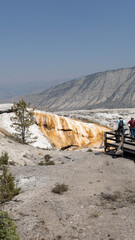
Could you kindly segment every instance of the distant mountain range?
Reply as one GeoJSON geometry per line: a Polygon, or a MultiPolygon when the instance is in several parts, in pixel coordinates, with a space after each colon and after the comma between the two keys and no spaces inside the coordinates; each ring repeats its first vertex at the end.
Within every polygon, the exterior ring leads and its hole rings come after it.
{"type": "Polygon", "coordinates": [[[24,81],[17,83],[19,82],[9,81],[8,83],[3,81],[0,86],[0,102],[6,102],[12,98],[14,98],[18,96],[22,96],[30,94],[35,94],[40,92],[44,89],[45,90],[49,89],[57,84],[59,84],[64,82],[67,80],[59,79],[60,80],[56,79],[58,80],[53,81],[55,80],[49,81],[50,80],[42,81],[35,80],[33,81],[24,81]]]}
{"type": "MultiPolygon", "coordinates": [[[[27,102],[30,102],[33,107],[47,110],[52,111],[75,110],[101,108],[131,108],[135,107],[135,67],[130,68],[126,68],[101,72],[86,76],[79,79],[75,79],[70,81],[65,82],[49,89],[50,90],[45,90],[35,94],[28,95],[23,97],[27,102]]],[[[13,99],[12,102],[17,99],[13,99]]]]}
{"type": "Polygon", "coordinates": [[[79,79],[75,79],[58,85],[48,90],[43,91],[37,94],[27,96],[25,99],[26,100],[31,103],[32,106],[43,109],[48,109],[53,111],[66,110],[86,109],[103,108],[131,108],[135,107],[135,67],[130,68],[126,68],[101,72],[86,76],[79,79]]]}

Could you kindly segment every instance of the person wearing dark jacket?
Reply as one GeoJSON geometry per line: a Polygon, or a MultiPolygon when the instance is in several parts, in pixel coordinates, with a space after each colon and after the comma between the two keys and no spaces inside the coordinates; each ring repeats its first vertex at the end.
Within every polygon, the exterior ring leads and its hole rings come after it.
{"type": "Polygon", "coordinates": [[[119,119],[115,121],[118,125],[116,132],[115,130],[116,134],[116,142],[119,142],[121,139],[120,135],[124,135],[125,129],[124,131],[124,127],[126,124],[122,117],[119,117],[119,119]]]}
{"type": "Polygon", "coordinates": [[[118,121],[117,119],[116,122],[118,125],[117,132],[118,134],[122,134],[123,136],[124,132],[124,127],[126,124],[122,117],[119,117],[118,121]]]}

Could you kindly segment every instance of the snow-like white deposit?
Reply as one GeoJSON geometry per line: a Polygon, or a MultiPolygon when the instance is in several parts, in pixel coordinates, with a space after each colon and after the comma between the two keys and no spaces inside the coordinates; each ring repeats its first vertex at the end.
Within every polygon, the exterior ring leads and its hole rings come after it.
{"type": "Polygon", "coordinates": [[[14,105],[11,103],[4,103],[6,104],[2,103],[4,104],[0,104],[0,111],[6,111],[8,109],[12,109],[10,108],[14,105]]]}
{"type": "MultiPolygon", "coordinates": [[[[128,128],[127,124],[131,117],[135,117],[135,109],[131,108],[133,109],[105,109],[85,110],[81,110],[62,112],[56,112],[56,114],[74,119],[79,119],[93,123],[97,123],[101,125],[106,126],[112,129],[117,129],[117,125],[116,121],[118,118],[122,116],[126,123],[126,128],[128,128]]],[[[35,124],[29,128],[32,134],[33,138],[36,137],[38,138],[32,143],[30,144],[36,147],[47,149],[51,149],[52,148],[51,144],[48,139],[44,136],[40,130],[40,128],[35,124]]],[[[2,128],[6,130],[11,134],[15,132],[15,131],[11,126],[11,122],[10,117],[14,114],[12,113],[2,113],[4,114],[0,114],[0,128],[2,128]]],[[[0,111],[5,111],[11,109],[12,104],[0,104],[0,111]]],[[[36,109],[35,112],[39,112],[45,113],[45,111],[43,111],[36,109]]],[[[128,129],[126,133],[128,133],[130,129],[128,129]]]]}
{"type": "MultiPolygon", "coordinates": [[[[30,129],[31,134],[31,138],[26,140],[31,141],[34,139],[34,142],[29,144],[32,145],[32,146],[46,149],[51,149],[52,147],[51,143],[48,140],[42,133],[39,128],[36,124],[34,124],[30,127],[29,131],[30,129]],[[37,137],[36,138],[36,139],[33,138],[37,137]]],[[[13,116],[13,113],[2,113],[4,114],[0,114],[0,128],[2,128],[9,132],[9,133],[14,134],[15,132],[15,130],[12,126],[11,128],[12,122],[10,118],[13,116]]],[[[4,111],[6,109],[5,107],[4,111]]]]}

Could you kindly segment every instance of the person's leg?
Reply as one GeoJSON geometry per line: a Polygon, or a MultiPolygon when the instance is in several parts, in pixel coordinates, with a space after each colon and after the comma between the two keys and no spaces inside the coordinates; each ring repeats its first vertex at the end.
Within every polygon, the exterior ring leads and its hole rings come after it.
{"type": "Polygon", "coordinates": [[[131,128],[131,136],[133,139],[134,135],[134,130],[135,129],[131,128]]]}
{"type": "Polygon", "coordinates": [[[131,135],[131,126],[130,128],[130,137],[131,135]]]}
{"type": "Polygon", "coordinates": [[[119,129],[115,130],[116,136],[115,134],[116,140],[116,142],[118,142],[118,138],[117,133],[118,135],[118,130],[119,129]]]}
{"type": "Polygon", "coordinates": [[[133,136],[135,140],[135,127],[133,130],[133,136]]]}

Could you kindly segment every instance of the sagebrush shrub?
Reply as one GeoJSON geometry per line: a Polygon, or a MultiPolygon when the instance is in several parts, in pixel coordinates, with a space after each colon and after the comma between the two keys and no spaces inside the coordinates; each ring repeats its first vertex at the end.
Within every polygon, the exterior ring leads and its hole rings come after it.
{"type": "Polygon", "coordinates": [[[54,193],[61,194],[66,191],[68,190],[68,185],[67,185],[63,183],[64,184],[56,183],[57,184],[53,187],[52,192],[54,193]]]}

